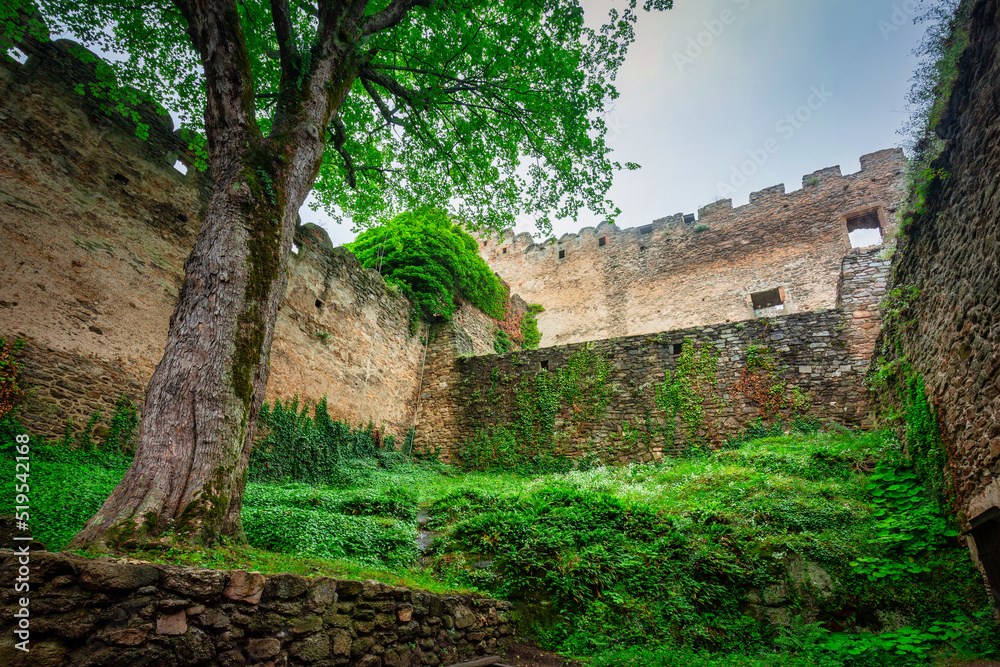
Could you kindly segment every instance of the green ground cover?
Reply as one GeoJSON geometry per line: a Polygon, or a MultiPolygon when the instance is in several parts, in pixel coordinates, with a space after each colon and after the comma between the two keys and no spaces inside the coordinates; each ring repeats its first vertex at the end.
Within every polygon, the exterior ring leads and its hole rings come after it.
{"type": "MultiPolygon", "coordinates": [[[[996,656],[995,635],[981,581],[953,528],[900,455],[898,444],[889,433],[835,432],[756,438],[720,451],[644,465],[574,469],[543,474],[503,471],[467,472],[435,462],[410,462],[371,429],[355,429],[287,407],[266,412],[265,438],[254,458],[243,509],[249,546],[226,545],[213,551],[140,550],[131,555],[165,562],[374,579],[436,591],[471,590],[512,600],[520,607],[523,630],[534,634],[544,646],[591,659],[594,665],[918,665],[959,655],[996,656]],[[416,546],[418,512],[439,536],[423,559],[416,546]],[[828,573],[829,582],[794,581],[795,563],[828,573]],[[788,593],[770,612],[760,602],[776,587],[788,593]],[[769,613],[779,615],[785,626],[760,622],[769,613]]],[[[34,444],[31,474],[34,536],[54,549],[62,548],[97,508],[124,473],[130,460],[117,454],[34,444]]],[[[13,481],[13,458],[8,447],[0,458],[0,474],[13,481]]],[[[13,506],[13,487],[8,481],[0,496],[5,506],[13,506]]]]}

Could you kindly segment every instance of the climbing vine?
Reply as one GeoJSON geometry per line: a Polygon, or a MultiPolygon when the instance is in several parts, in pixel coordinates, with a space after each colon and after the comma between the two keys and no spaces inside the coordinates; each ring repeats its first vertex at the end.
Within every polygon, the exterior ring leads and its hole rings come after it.
{"type": "Polygon", "coordinates": [[[533,469],[551,469],[565,466],[566,462],[556,462],[556,421],[560,416],[572,427],[561,430],[557,437],[567,438],[572,433],[580,433],[602,421],[610,398],[610,388],[607,384],[610,365],[603,355],[586,346],[572,355],[563,367],[553,371],[543,370],[533,374],[522,375],[516,382],[494,367],[489,376],[489,385],[484,393],[478,390],[471,391],[467,401],[485,404],[492,412],[499,405],[509,405],[509,411],[491,426],[479,428],[474,436],[466,441],[460,449],[459,457],[466,469],[519,468],[532,464],[533,469]]]}
{"type": "Polygon", "coordinates": [[[666,380],[654,387],[654,402],[665,422],[664,435],[669,446],[675,441],[678,422],[683,426],[687,442],[694,447],[705,443],[705,438],[701,433],[710,431],[704,415],[704,402],[712,396],[717,385],[717,373],[718,355],[710,345],[704,345],[699,349],[691,339],[684,340],[674,373],[667,372],[666,380]]]}
{"type": "Polygon", "coordinates": [[[917,474],[930,493],[940,505],[944,504],[947,493],[944,471],[946,463],[946,455],[935,415],[926,395],[923,379],[915,373],[907,382],[905,407],[906,411],[906,433],[907,453],[912,462],[917,474]]]}
{"type": "Polygon", "coordinates": [[[520,327],[523,344],[523,349],[537,349],[541,340],[542,335],[538,328],[537,315],[545,310],[540,304],[535,303],[529,304],[528,309],[521,321],[520,327]]]}
{"type": "Polygon", "coordinates": [[[778,365],[773,352],[767,345],[751,344],[747,347],[746,362],[741,371],[741,376],[734,388],[744,394],[757,406],[759,416],[765,419],[773,418],[785,405],[785,394],[786,384],[777,377],[778,365]]]}

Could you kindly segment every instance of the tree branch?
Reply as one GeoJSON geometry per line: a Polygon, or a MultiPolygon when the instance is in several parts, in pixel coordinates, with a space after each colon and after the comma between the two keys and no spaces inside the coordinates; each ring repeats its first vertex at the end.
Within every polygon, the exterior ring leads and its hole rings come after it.
{"type": "Polygon", "coordinates": [[[352,188],[357,188],[356,172],[353,159],[349,152],[345,149],[346,137],[346,127],[338,114],[333,119],[331,124],[333,129],[333,141],[335,150],[340,154],[344,161],[347,172],[348,185],[352,188]]]}
{"type": "Polygon", "coordinates": [[[361,32],[361,36],[369,36],[395,26],[416,6],[431,7],[436,0],[393,0],[388,7],[370,17],[363,26],[361,32]]]}
{"type": "Polygon", "coordinates": [[[279,47],[279,60],[283,71],[291,71],[297,52],[297,48],[288,0],[270,0],[272,16],[279,47]]]}
{"type": "Polygon", "coordinates": [[[363,87],[371,98],[375,103],[383,117],[389,125],[395,125],[403,127],[403,123],[395,117],[396,109],[390,110],[378,93],[367,79],[362,78],[361,82],[363,87]]]}

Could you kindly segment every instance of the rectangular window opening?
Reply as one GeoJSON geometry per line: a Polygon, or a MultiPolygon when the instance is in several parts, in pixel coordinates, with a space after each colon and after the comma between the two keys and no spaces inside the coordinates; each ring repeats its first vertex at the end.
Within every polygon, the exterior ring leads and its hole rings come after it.
{"type": "Polygon", "coordinates": [[[176,170],[182,174],[187,174],[188,170],[187,166],[182,162],[180,160],[176,160],[173,166],[175,170],[176,170]]]}
{"type": "Polygon", "coordinates": [[[683,349],[683,343],[672,343],[670,346],[672,355],[678,355],[682,353],[683,349]]]}
{"type": "Polygon", "coordinates": [[[505,246],[502,250],[502,254],[507,254],[507,249],[505,246]]]}
{"type": "Polygon", "coordinates": [[[639,229],[640,234],[651,234],[653,231],[653,225],[646,225],[644,226],[640,226],[639,229]]]}
{"type": "Polygon", "coordinates": [[[543,360],[540,362],[540,366],[542,370],[548,370],[549,368],[549,361],[547,360],[543,360]]]}
{"type": "Polygon", "coordinates": [[[566,251],[564,250],[559,250],[558,258],[560,259],[564,259],[566,256],[566,251]]]}
{"type": "Polygon", "coordinates": [[[846,222],[851,248],[860,248],[881,245],[883,238],[878,209],[873,209],[866,212],[848,217],[846,222]]]}
{"type": "Polygon", "coordinates": [[[751,300],[754,311],[755,317],[768,317],[782,314],[785,310],[780,288],[776,288],[769,290],[751,294],[751,300]]]}
{"type": "Polygon", "coordinates": [[[696,218],[695,214],[686,214],[683,219],[686,224],[692,224],[695,222],[696,218]]]}
{"type": "Polygon", "coordinates": [[[598,243],[599,247],[603,247],[607,244],[607,240],[606,237],[601,237],[598,239],[598,243]]]}

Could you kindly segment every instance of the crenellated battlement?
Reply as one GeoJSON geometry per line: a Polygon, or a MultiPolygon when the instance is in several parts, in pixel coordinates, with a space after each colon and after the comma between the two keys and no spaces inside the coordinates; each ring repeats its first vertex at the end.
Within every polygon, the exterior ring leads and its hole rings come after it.
{"type": "Polygon", "coordinates": [[[640,226],[621,228],[606,222],[539,242],[526,233],[505,232],[498,238],[480,238],[480,253],[491,267],[529,302],[541,303],[547,310],[538,320],[548,345],[754,318],[757,304],[781,297],[782,314],[834,307],[841,259],[851,248],[849,231],[875,224],[884,235],[893,235],[902,194],[903,152],[894,148],[863,155],[859,172],[843,175],[839,166],[823,168],[802,177],[803,187],[787,193],[783,183],[752,192],[747,203],[734,208],[731,199],[721,199],[700,208],[697,215],[677,213],[640,226]]]}
{"type": "Polygon", "coordinates": [[[787,193],[783,183],[749,193],[749,203],[734,208],[730,198],[720,199],[699,208],[697,215],[678,213],[654,220],[645,225],[623,228],[608,222],[582,228],[577,233],[569,233],[539,241],[527,232],[515,233],[513,229],[507,229],[500,233],[499,241],[494,237],[479,237],[488,245],[507,245],[509,253],[543,251],[554,244],[564,249],[573,247],[574,242],[586,241],[596,237],[608,236],[616,240],[635,240],[651,231],[678,230],[692,233],[696,224],[729,223],[747,213],[752,213],[762,206],[795,207],[815,197],[817,193],[829,188],[844,187],[851,188],[869,181],[873,175],[884,176],[887,172],[895,175],[902,170],[905,160],[902,149],[893,148],[862,155],[860,159],[861,169],[853,174],[843,175],[839,166],[827,167],[802,176],[802,188],[787,193]]]}

